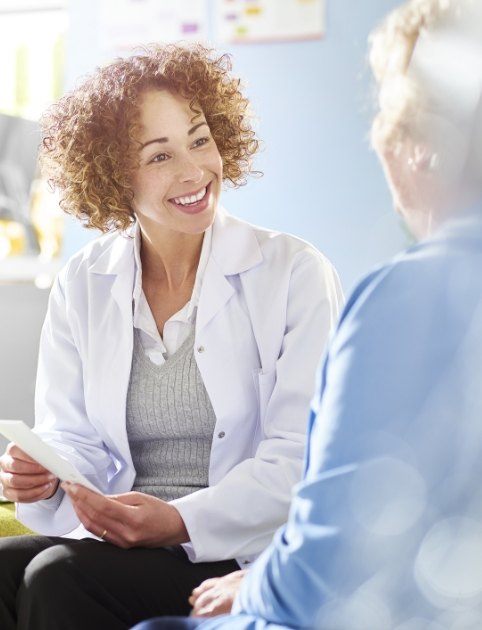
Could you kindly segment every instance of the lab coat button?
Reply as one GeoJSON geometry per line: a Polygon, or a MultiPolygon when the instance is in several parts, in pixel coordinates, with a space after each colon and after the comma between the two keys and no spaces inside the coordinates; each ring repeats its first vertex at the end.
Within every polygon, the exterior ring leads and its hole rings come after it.
{"type": "Polygon", "coordinates": [[[204,346],[200,346],[197,348],[197,352],[199,353],[203,353],[205,350],[204,346]]]}
{"type": "Polygon", "coordinates": [[[222,439],[223,438],[225,437],[225,433],[226,432],[222,431],[218,433],[218,438],[222,439]]]}

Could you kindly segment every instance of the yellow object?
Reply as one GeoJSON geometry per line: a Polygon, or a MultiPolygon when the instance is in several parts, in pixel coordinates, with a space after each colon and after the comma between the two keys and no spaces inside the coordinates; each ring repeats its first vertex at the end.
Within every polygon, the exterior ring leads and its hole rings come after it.
{"type": "Polygon", "coordinates": [[[21,254],[25,252],[26,244],[26,237],[24,227],[17,222],[5,220],[0,220],[0,260],[9,256],[13,256],[21,254]]]}
{"type": "Polygon", "coordinates": [[[36,179],[32,185],[31,202],[31,219],[38,237],[41,257],[45,259],[51,259],[59,255],[61,247],[64,227],[64,217],[58,203],[58,199],[50,190],[46,182],[41,179],[36,179]]]}
{"type": "Polygon", "coordinates": [[[15,505],[12,503],[0,504],[0,537],[23,535],[31,535],[35,533],[23,525],[15,518],[15,505]]]}
{"type": "Polygon", "coordinates": [[[262,8],[258,6],[254,6],[250,7],[248,6],[245,10],[246,15],[252,16],[256,16],[261,14],[262,12],[262,8]]]}

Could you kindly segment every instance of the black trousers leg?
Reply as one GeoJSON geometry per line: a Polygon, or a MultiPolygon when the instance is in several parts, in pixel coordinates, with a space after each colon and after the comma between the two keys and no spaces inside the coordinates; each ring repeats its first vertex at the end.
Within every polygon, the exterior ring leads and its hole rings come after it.
{"type": "Polygon", "coordinates": [[[40,537],[19,537],[0,541],[0,566],[7,575],[10,586],[4,594],[3,579],[0,584],[1,613],[5,608],[9,625],[0,625],[1,629],[38,630],[118,630],[124,630],[147,618],[168,615],[187,615],[189,611],[188,597],[193,588],[205,579],[226,574],[239,568],[235,561],[192,564],[180,547],[152,549],[139,548],[123,550],[111,544],[89,539],[78,541],[40,537]],[[12,595],[16,585],[16,619],[12,617],[12,595]],[[13,558],[11,565],[4,560],[4,555],[13,558]]]}
{"type": "MultiPolygon", "coordinates": [[[[66,542],[63,538],[32,536],[16,536],[18,537],[0,538],[0,627],[4,630],[14,630],[17,626],[17,596],[24,577],[25,568],[36,555],[59,542],[66,542]]],[[[74,545],[76,541],[71,541],[74,545]]]]}

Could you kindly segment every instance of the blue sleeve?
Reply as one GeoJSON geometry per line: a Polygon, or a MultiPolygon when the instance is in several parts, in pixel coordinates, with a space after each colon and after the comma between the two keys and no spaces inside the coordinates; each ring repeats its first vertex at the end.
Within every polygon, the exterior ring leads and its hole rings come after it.
{"type": "Polygon", "coordinates": [[[445,293],[443,271],[436,266],[417,273],[408,262],[380,273],[357,291],[349,302],[320,372],[319,396],[315,397],[310,418],[310,434],[305,477],[296,490],[287,525],[278,531],[272,544],[254,565],[244,583],[236,604],[236,611],[288,626],[308,628],[320,627],[340,605],[367,584],[372,588],[373,577],[384,575],[384,587],[392,580],[402,592],[396,596],[414,598],[408,579],[398,573],[413,569],[402,561],[405,555],[415,554],[420,541],[417,531],[425,528],[431,492],[436,503],[439,483],[450,474],[451,448],[456,437],[447,406],[447,392],[458,386],[455,359],[467,329],[467,303],[463,304],[445,293]],[[441,460],[427,468],[427,450],[442,430],[441,460]],[[434,428],[433,417],[441,424],[434,428]]]}

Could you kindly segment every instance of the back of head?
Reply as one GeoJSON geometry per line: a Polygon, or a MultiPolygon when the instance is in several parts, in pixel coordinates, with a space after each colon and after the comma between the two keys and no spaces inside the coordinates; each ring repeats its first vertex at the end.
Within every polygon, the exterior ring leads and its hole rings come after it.
{"type": "Polygon", "coordinates": [[[371,37],[371,64],[380,87],[379,96],[381,112],[375,121],[373,134],[376,140],[395,145],[408,139],[429,145],[436,159],[431,164],[439,169],[441,178],[451,181],[454,185],[470,186],[475,194],[482,196],[482,5],[479,0],[409,0],[391,14],[371,37]]]}

